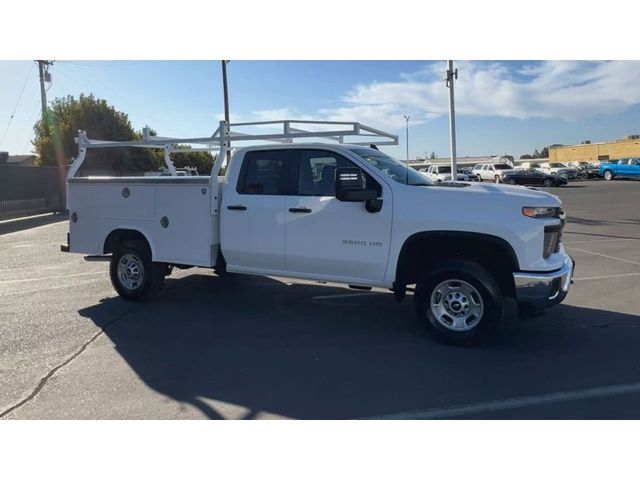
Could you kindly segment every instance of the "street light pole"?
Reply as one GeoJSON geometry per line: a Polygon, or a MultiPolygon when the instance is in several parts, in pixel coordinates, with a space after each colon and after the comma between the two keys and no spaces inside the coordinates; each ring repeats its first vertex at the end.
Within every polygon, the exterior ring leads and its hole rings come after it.
{"type": "MultiPolygon", "coordinates": [[[[227,74],[227,70],[226,66],[229,60],[221,60],[222,66],[223,87],[224,105],[224,109],[225,121],[227,125],[227,129],[230,122],[229,106],[228,91],[227,74]]],[[[231,157],[230,144],[228,144],[227,155],[227,165],[231,157]]]]}
{"type": "Polygon", "coordinates": [[[228,90],[227,75],[227,71],[226,66],[229,60],[222,60],[222,68],[223,84],[224,106],[225,122],[229,123],[230,120],[229,115],[229,109],[228,90]]]}
{"type": "Polygon", "coordinates": [[[449,88],[449,115],[450,137],[451,163],[451,180],[453,181],[457,180],[457,169],[456,146],[455,108],[454,97],[454,82],[458,77],[458,73],[457,69],[454,70],[453,65],[453,61],[449,59],[445,82],[447,87],[449,88]]]}
{"type": "Polygon", "coordinates": [[[406,159],[408,162],[409,158],[409,125],[410,115],[404,115],[404,118],[406,122],[406,159]]]}

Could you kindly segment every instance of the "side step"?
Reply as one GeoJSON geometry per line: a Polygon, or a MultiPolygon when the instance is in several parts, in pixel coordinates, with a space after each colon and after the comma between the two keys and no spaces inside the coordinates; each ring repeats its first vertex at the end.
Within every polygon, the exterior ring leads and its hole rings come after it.
{"type": "Polygon", "coordinates": [[[372,287],[367,286],[353,285],[348,285],[350,289],[368,291],[372,290],[372,287]]]}
{"type": "Polygon", "coordinates": [[[96,262],[107,261],[107,262],[111,260],[111,255],[87,255],[89,256],[84,256],[84,260],[90,262],[96,262]]]}

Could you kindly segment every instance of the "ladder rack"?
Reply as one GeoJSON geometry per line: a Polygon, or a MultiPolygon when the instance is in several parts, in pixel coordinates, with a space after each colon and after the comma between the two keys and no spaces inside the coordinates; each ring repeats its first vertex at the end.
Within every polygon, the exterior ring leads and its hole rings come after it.
{"type": "Polygon", "coordinates": [[[264,141],[268,142],[291,143],[298,139],[307,139],[314,138],[331,140],[342,144],[357,145],[398,145],[398,136],[355,122],[299,120],[278,120],[274,121],[235,123],[220,122],[219,126],[210,137],[180,138],[151,136],[148,128],[143,129],[143,139],[134,141],[116,141],[89,139],[85,131],[79,131],[76,140],[78,147],[78,156],[74,159],[66,178],[73,178],[84,161],[88,149],[125,147],[163,149],[166,166],[172,175],[176,175],[176,170],[170,157],[171,153],[219,150],[218,157],[212,168],[211,177],[217,176],[227,152],[231,147],[231,143],[264,141]],[[248,127],[256,129],[274,128],[279,131],[273,133],[249,133],[239,131],[248,127]],[[194,148],[183,148],[179,144],[202,145],[194,148]]]}

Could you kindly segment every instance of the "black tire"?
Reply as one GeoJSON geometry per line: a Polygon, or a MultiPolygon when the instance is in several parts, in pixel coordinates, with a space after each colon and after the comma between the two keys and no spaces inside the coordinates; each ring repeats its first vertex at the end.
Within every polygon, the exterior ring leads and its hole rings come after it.
{"type": "Polygon", "coordinates": [[[610,181],[614,178],[613,173],[611,170],[605,170],[603,173],[603,177],[606,181],[610,181]]]}
{"type": "Polygon", "coordinates": [[[516,183],[515,179],[511,178],[510,177],[507,181],[507,184],[512,185],[516,185],[516,183]]]}
{"type": "Polygon", "coordinates": [[[543,185],[546,187],[552,187],[553,185],[553,180],[549,178],[548,178],[544,180],[543,185]]]}
{"type": "Polygon", "coordinates": [[[481,176],[479,174],[478,176],[478,182],[482,182],[483,180],[481,176]]]}
{"type": "MultiPolygon", "coordinates": [[[[502,321],[504,302],[502,293],[496,281],[488,271],[476,262],[464,260],[449,260],[441,263],[424,275],[417,285],[414,297],[414,303],[418,319],[422,322],[428,333],[440,342],[460,346],[469,346],[481,343],[491,336],[499,327],[502,321]],[[457,281],[471,286],[480,297],[482,309],[479,319],[466,318],[465,331],[455,330],[454,325],[447,326],[445,319],[436,317],[432,305],[432,297],[437,300],[439,293],[438,287],[448,281],[455,285],[457,281]]],[[[440,303],[445,304],[444,300],[440,297],[440,303]]]]}
{"type": "Polygon", "coordinates": [[[494,178],[494,182],[497,183],[501,183],[500,178],[497,174],[494,178]]]}
{"type": "Polygon", "coordinates": [[[122,298],[132,301],[143,301],[151,298],[161,291],[165,284],[165,276],[169,270],[166,263],[152,262],[151,253],[145,242],[141,241],[128,241],[118,246],[112,256],[110,264],[110,276],[113,287],[122,298]],[[123,260],[134,266],[129,268],[139,272],[136,276],[122,271],[127,268],[124,263],[119,273],[118,267],[123,260]],[[140,280],[137,284],[134,277],[138,277],[140,280]]]}

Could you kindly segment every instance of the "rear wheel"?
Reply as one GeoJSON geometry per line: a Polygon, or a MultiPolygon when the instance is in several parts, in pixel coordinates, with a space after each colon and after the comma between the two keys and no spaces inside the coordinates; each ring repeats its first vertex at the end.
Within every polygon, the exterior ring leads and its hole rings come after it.
{"type": "Polygon", "coordinates": [[[460,260],[443,261],[427,274],[418,283],[414,297],[414,302],[417,315],[429,333],[438,340],[451,344],[465,346],[481,343],[497,330],[503,318],[503,297],[498,285],[490,273],[476,262],[460,260]]]}
{"type": "Polygon", "coordinates": [[[613,179],[613,175],[612,171],[608,170],[606,170],[603,175],[604,179],[608,181],[612,180],[613,179]]]}
{"type": "Polygon", "coordinates": [[[545,187],[552,187],[553,185],[553,180],[548,178],[546,179],[545,179],[543,183],[545,187]]]}
{"type": "Polygon", "coordinates": [[[494,179],[495,183],[500,183],[500,178],[497,174],[494,179]]]}
{"type": "Polygon", "coordinates": [[[168,266],[163,263],[152,262],[148,246],[143,241],[132,241],[121,244],[113,254],[110,263],[110,276],[112,284],[119,295],[127,300],[138,301],[149,299],[160,291],[165,283],[165,276],[168,272],[168,266]]]}
{"type": "Polygon", "coordinates": [[[515,179],[511,178],[510,177],[507,181],[507,184],[511,185],[515,185],[516,183],[515,179]]]}
{"type": "Polygon", "coordinates": [[[478,182],[482,182],[483,180],[483,179],[478,173],[478,182]]]}

